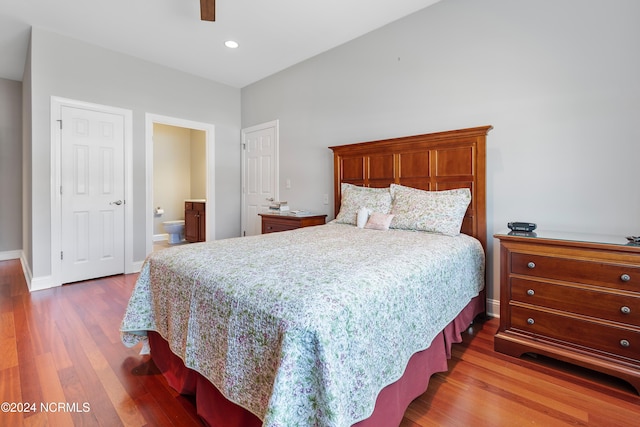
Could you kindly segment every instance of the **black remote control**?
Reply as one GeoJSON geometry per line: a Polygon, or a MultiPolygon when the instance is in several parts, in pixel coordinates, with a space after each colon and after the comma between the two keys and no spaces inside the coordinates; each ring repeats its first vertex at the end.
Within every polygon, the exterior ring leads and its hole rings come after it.
{"type": "Polygon", "coordinates": [[[538,226],[534,223],[526,222],[509,222],[508,224],[508,228],[514,231],[519,231],[530,232],[536,229],[537,227],[538,226]]]}

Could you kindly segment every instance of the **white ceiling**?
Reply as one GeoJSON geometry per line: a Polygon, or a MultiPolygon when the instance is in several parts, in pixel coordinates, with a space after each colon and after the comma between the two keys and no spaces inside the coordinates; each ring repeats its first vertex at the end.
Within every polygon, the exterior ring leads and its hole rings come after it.
{"type": "Polygon", "coordinates": [[[30,27],[38,27],[229,85],[240,88],[433,4],[440,0],[217,0],[216,22],[204,22],[199,19],[199,0],[0,0],[0,77],[15,80],[22,80],[30,27]],[[230,39],[237,41],[241,46],[233,51],[225,47],[224,42],[230,39]]]}

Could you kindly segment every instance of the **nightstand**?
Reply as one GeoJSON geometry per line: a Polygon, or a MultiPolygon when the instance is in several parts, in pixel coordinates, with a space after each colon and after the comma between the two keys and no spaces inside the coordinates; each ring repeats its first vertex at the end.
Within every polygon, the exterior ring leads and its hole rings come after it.
{"type": "Polygon", "coordinates": [[[277,232],[296,229],[304,227],[319,225],[325,224],[327,215],[309,214],[304,214],[298,215],[287,213],[260,213],[262,224],[262,234],[277,232]]]}
{"type": "Polygon", "coordinates": [[[528,352],[535,353],[572,363],[627,380],[640,394],[640,246],[629,244],[624,237],[537,231],[533,233],[499,233],[493,236],[500,240],[500,326],[494,340],[495,350],[516,357],[528,352]]]}

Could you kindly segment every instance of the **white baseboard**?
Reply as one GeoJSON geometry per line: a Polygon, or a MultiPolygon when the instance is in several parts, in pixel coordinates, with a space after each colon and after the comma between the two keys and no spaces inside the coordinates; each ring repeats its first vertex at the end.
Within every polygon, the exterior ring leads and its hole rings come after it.
{"type": "Polygon", "coordinates": [[[491,317],[498,318],[500,317],[500,302],[499,300],[491,299],[487,299],[486,303],[487,315],[491,317]]]}
{"type": "Polygon", "coordinates": [[[168,241],[168,234],[164,233],[166,234],[154,234],[153,237],[153,242],[164,241],[168,241]]]}
{"type": "MultiPolygon", "coordinates": [[[[12,251],[4,251],[0,252],[0,261],[16,260],[16,259],[20,261],[25,281],[30,292],[47,289],[61,285],[54,282],[52,275],[39,277],[34,277],[29,267],[23,251],[21,250],[14,250],[12,251]]],[[[133,262],[125,272],[125,274],[133,273],[137,273],[141,271],[144,260],[133,262]]],[[[160,237],[164,236],[164,239],[160,238],[159,241],[166,240],[168,235],[160,235],[160,237]]]]}
{"type": "Polygon", "coordinates": [[[129,270],[127,270],[126,274],[133,273],[138,273],[141,271],[144,260],[142,261],[134,261],[131,265],[129,270]]]}
{"type": "Polygon", "coordinates": [[[6,251],[0,252],[0,261],[19,259],[22,257],[22,250],[13,250],[11,251],[6,251]]]}
{"type": "Polygon", "coordinates": [[[30,292],[48,289],[55,287],[62,286],[54,282],[53,277],[50,275],[48,276],[39,277],[35,278],[31,278],[30,282],[28,283],[30,292]]]}

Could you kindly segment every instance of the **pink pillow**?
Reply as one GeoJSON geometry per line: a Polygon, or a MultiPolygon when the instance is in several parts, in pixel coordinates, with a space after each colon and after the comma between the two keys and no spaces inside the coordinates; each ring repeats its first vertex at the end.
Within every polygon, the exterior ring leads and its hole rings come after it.
{"type": "Polygon", "coordinates": [[[385,231],[388,230],[392,219],[394,216],[393,214],[389,214],[377,213],[375,212],[370,215],[368,220],[364,227],[364,228],[368,229],[372,229],[385,231]]]}

